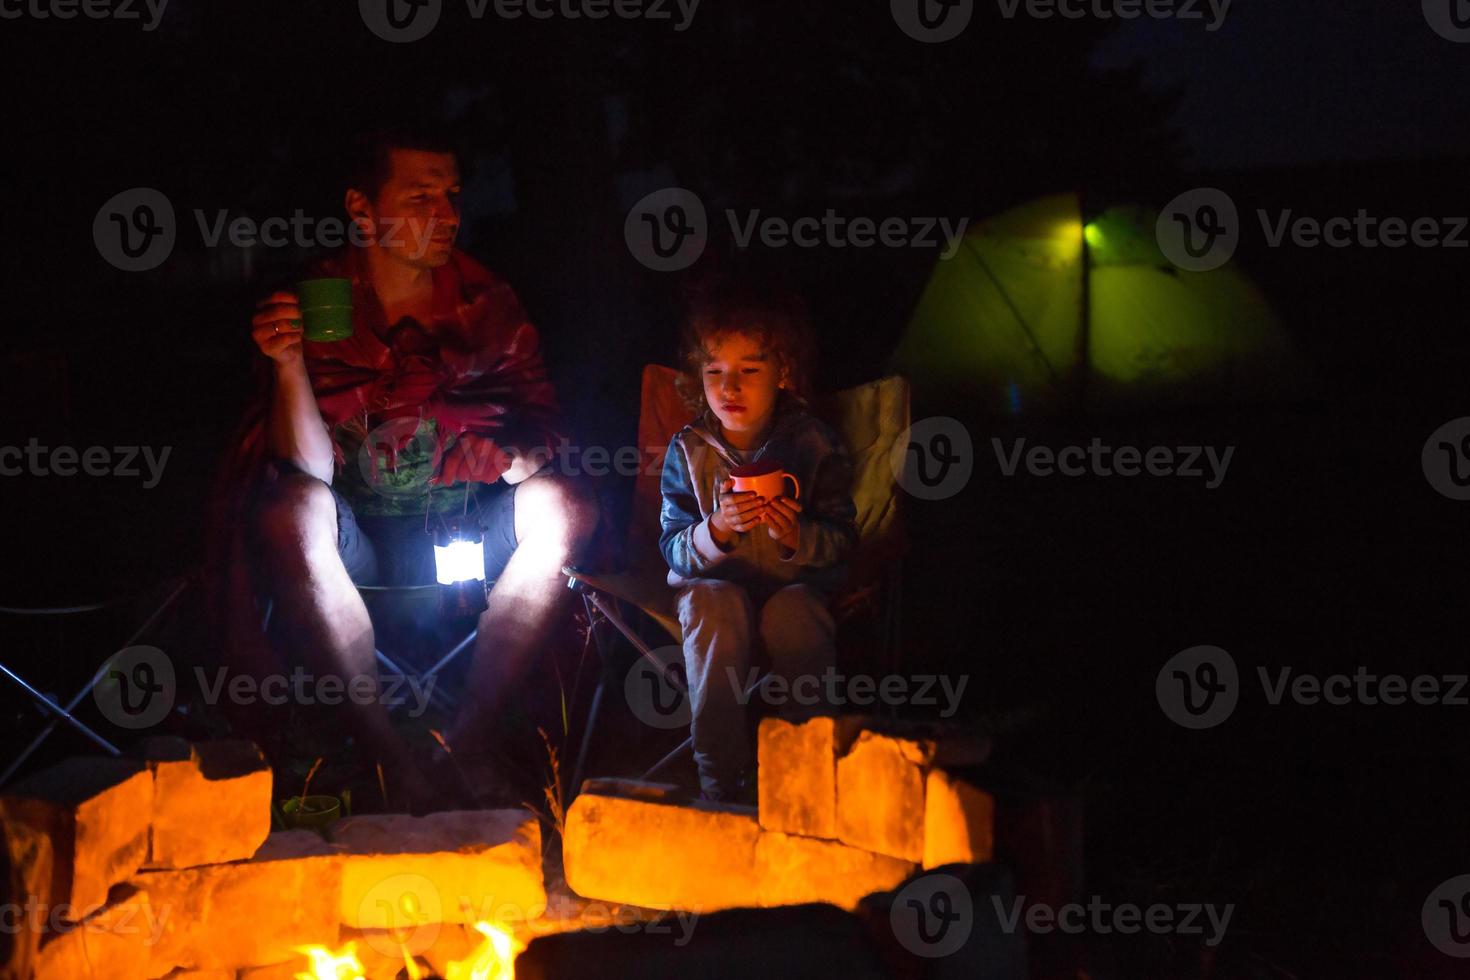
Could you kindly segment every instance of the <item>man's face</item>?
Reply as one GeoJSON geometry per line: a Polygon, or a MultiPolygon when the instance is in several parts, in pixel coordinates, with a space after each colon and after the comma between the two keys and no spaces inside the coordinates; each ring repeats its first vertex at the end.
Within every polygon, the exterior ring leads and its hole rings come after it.
{"type": "Polygon", "coordinates": [[[417,268],[431,269],[442,266],[449,261],[460,224],[460,178],[454,155],[415,150],[393,149],[390,156],[391,164],[390,174],[373,201],[361,195],[349,195],[349,210],[355,214],[366,212],[369,236],[377,246],[399,261],[417,268]]]}

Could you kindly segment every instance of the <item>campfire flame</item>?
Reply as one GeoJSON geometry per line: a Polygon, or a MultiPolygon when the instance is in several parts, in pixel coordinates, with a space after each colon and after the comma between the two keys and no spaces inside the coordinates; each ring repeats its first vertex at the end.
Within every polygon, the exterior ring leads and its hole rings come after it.
{"type": "Polygon", "coordinates": [[[324,946],[316,945],[297,947],[297,951],[307,956],[310,962],[311,972],[299,972],[295,974],[295,980],[363,980],[363,965],[356,955],[356,942],[348,942],[339,953],[333,953],[324,946]]]}
{"type": "MultiPolygon", "coordinates": [[[[485,938],[468,959],[448,962],[444,980],[515,980],[514,959],[525,947],[511,932],[498,925],[482,921],[474,926],[485,938]]],[[[356,942],[350,942],[334,953],[325,946],[315,945],[297,947],[297,951],[306,956],[310,962],[310,972],[296,972],[294,980],[364,980],[364,967],[356,954],[356,942]]],[[[415,980],[424,976],[413,956],[403,947],[407,975],[415,980]]]]}
{"type": "Polygon", "coordinates": [[[446,980],[514,980],[514,968],[515,958],[525,947],[507,930],[497,925],[481,921],[474,926],[486,938],[468,959],[447,963],[446,980]]]}

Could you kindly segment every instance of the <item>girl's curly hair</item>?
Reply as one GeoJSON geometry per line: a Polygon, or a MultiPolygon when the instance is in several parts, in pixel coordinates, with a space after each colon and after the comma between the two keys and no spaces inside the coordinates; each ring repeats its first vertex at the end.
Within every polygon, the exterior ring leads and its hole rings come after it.
{"type": "Polygon", "coordinates": [[[754,338],[771,359],[778,372],[784,372],[786,383],[777,410],[793,405],[804,406],[810,395],[809,367],[813,351],[810,315],[804,302],[793,293],[782,289],[761,290],[742,284],[725,283],[700,289],[691,296],[682,329],[680,370],[675,387],[690,410],[700,415],[708,409],[703,390],[703,368],[712,359],[711,348],[723,338],[734,334],[754,338]]]}

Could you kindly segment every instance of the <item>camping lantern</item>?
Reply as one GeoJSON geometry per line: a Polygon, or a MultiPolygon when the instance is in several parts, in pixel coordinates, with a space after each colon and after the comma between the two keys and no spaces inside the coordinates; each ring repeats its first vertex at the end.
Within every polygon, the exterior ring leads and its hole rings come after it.
{"type": "Polygon", "coordinates": [[[448,615],[477,615],[487,607],[485,592],[484,541],[483,530],[477,523],[465,521],[444,522],[434,533],[434,552],[437,580],[440,586],[442,609],[448,615]]]}

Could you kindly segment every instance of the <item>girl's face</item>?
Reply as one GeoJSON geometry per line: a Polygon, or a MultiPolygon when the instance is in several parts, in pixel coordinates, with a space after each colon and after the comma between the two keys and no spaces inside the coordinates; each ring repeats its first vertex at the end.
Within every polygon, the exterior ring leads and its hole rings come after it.
{"type": "Polygon", "coordinates": [[[706,401],[721,424],[725,438],[737,449],[750,449],[759,445],[773,425],[779,390],[785,383],[784,372],[779,372],[774,361],[760,345],[757,338],[747,334],[728,333],[718,337],[708,345],[709,360],[703,366],[703,388],[706,401]]]}

